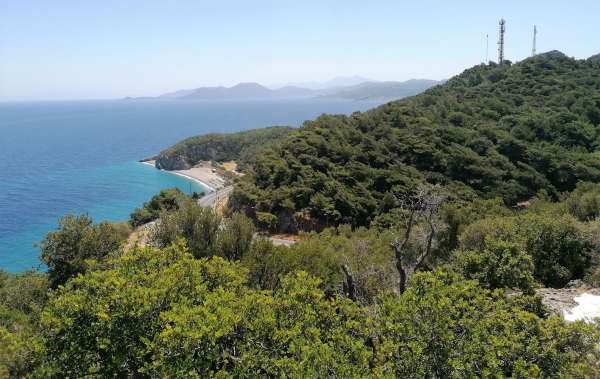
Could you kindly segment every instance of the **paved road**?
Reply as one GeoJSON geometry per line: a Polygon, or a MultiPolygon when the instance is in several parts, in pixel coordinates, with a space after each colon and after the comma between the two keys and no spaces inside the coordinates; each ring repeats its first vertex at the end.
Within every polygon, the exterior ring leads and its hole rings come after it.
{"type": "Polygon", "coordinates": [[[229,195],[234,188],[230,185],[229,187],[225,187],[213,192],[209,193],[198,200],[198,205],[202,207],[210,208],[214,209],[218,201],[229,195]]]}

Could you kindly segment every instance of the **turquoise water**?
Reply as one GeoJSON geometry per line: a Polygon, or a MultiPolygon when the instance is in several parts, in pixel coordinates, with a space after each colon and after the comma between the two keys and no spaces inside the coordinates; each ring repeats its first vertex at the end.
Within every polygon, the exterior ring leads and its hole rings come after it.
{"type": "Polygon", "coordinates": [[[58,218],[67,213],[87,213],[96,221],[104,220],[117,221],[126,220],[132,210],[163,188],[177,187],[186,192],[203,190],[200,186],[181,177],[156,170],[150,166],[138,163],[139,159],[153,155],[185,137],[212,132],[230,132],[272,125],[300,125],[303,120],[314,118],[322,113],[349,113],[374,107],[377,103],[314,100],[234,102],[162,101],[108,101],[0,103],[0,270],[19,271],[40,267],[39,250],[34,246],[47,232],[56,228],[58,218]]]}

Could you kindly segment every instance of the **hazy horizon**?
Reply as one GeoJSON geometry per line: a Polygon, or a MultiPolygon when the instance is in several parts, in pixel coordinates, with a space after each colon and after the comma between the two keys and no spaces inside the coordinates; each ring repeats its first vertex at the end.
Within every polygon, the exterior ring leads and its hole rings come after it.
{"type": "Polygon", "coordinates": [[[504,17],[507,21],[506,58],[513,61],[523,59],[530,55],[533,24],[538,26],[538,51],[558,50],[577,58],[586,58],[600,52],[596,39],[600,31],[596,18],[600,10],[600,2],[583,1],[574,6],[560,1],[528,2],[506,1],[492,4],[463,1],[449,3],[430,1],[406,4],[387,0],[373,5],[351,0],[342,3],[267,1],[252,2],[230,1],[218,4],[209,4],[191,0],[168,4],[163,2],[134,0],[125,2],[111,1],[95,3],[68,1],[47,2],[26,0],[3,4],[0,21],[0,101],[41,100],[111,99],[129,96],[156,96],[163,93],[205,86],[231,86],[241,82],[256,82],[269,87],[288,83],[326,81],[338,76],[360,76],[379,81],[402,81],[415,78],[439,80],[449,78],[485,59],[485,34],[489,34],[489,59],[496,60],[497,19],[504,17]]]}

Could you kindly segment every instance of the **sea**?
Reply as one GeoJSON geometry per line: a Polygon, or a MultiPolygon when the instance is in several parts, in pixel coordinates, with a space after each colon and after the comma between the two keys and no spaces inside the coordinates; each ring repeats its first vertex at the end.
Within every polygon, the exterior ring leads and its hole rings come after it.
{"type": "Polygon", "coordinates": [[[0,270],[15,272],[46,269],[39,259],[38,244],[48,232],[57,229],[59,218],[66,214],[89,214],[94,221],[126,221],[133,210],[162,189],[176,187],[187,193],[205,191],[197,183],[141,163],[139,160],[153,155],[186,137],[214,132],[232,132],[275,125],[300,126],[304,120],[313,119],[321,114],[349,114],[355,111],[363,111],[378,106],[378,102],[313,99],[266,101],[222,101],[154,100],[61,101],[45,102],[0,102],[0,270]]]}

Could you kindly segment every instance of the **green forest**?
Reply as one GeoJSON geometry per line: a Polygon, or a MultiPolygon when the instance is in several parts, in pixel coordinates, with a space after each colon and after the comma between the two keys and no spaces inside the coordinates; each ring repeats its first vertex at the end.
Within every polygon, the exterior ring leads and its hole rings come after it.
{"type": "Polygon", "coordinates": [[[167,164],[191,165],[215,152],[211,161],[237,160],[243,174],[233,179],[234,190],[223,213],[199,207],[194,199],[174,189],[164,190],[133,211],[127,223],[97,222],[86,215],[65,215],[38,245],[47,272],[0,273],[0,377],[103,377],[167,378],[244,377],[339,378],[600,378],[600,328],[596,322],[567,322],[544,303],[539,288],[561,289],[577,283],[600,288],[600,60],[574,60],[554,51],[515,63],[479,65],[419,95],[348,116],[324,115],[297,128],[274,128],[235,134],[190,138],[158,155],[167,164]],[[269,233],[293,233],[298,241],[290,246],[273,245],[269,233]],[[148,237],[145,244],[130,243],[132,234],[144,229],[148,237]]]}
{"type": "Polygon", "coordinates": [[[547,53],[513,65],[479,65],[420,95],[384,105],[371,111],[350,115],[324,115],[293,132],[278,144],[262,153],[250,170],[251,175],[237,187],[234,197],[234,207],[247,213],[268,212],[278,217],[278,228],[284,230],[302,230],[306,222],[311,228],[344,224],[367,226],[392,206],[390,199],[397,198],[421,183],[437,184],[446,188],[453,199],[500,198],[510,206],[543,192],[556,201],[562,192],[573,190],[579,181],[598,181],[600,177],[599,135],[600,111],[600,73],[598,61],[570,59],[559,53],[547,53]]]}

